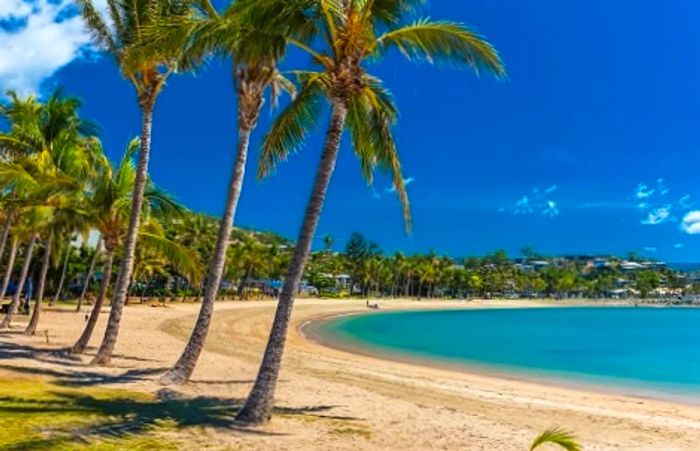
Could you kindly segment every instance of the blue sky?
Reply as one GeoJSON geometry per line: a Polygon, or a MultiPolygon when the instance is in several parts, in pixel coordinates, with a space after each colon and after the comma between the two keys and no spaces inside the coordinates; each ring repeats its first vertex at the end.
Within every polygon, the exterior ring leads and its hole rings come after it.
{"type": "MultiPolygon", "coordinates": [[[[700,5],[696,0],[652,1],[471,0],[458,2],[432,0],[429,16],[461,21],[479,30],[498,48],[508,68],[509,81],[501,82],[463,70],[444,70],[406,62],[398,55],[390,55],[383,63],[369,67],[392,89],[402,114],[395,131],[409,185],[414,221],[413,234],[405,235],[399,204],[386,177],[378,177],[373,187],[366,186],[347,141],[343,147],[317,235],[333,234],[340,248],[352,232],[360,231],[388,251],[435,251],[459,256],[485,253],[502,247],[514,255],[526,244],[549,254],[588,252],[621,254],[632,251],[669,261],[700,261],[700,186],[697,181],[700,158],[700,5]]],[[[0,4],[0,88],[47,91],[57,85],[84,99],[84,114],[100,122],[107,152],[115,160],[140,127],[132,89],[119,75],[110,60],[94,55],[78,19],[70,16],[70,0],[3,0],[0,4]]],[[[155,118],[151,170],[154,180],[192,208],[219,215],[234,153],[236,113],[228,62],[214,61],[194,76],[173,77],[160,99],[155,118]]],[[[237,219],[239,225],[275,231],[295,238],[319,156],[322,129],[268,181],[255,181],[255,162],[251,160],[237,219]]],[[[266,109],[253,140],[253,158],[273,114],[266,109]]],[[[291,54],[284,67],[297,68],[307,65],[307,60],[291,54]]]]}

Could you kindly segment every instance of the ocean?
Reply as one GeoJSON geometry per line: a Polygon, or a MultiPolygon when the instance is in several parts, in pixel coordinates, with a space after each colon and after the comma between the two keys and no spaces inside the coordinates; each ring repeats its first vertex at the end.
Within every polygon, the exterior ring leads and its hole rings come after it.
{"type": "Polygon", "coordinates": [[[677,398],[700,403],[700,309],[685,308],[569,307],[562,308],[490,309],[380,313],[339,318],[315,325],[315,334],[332,342],[339,342],[403,359],[418,359],[427,365],[459,367],[517,377],[569,384],[589,384],[618,392],[677,398]]]}

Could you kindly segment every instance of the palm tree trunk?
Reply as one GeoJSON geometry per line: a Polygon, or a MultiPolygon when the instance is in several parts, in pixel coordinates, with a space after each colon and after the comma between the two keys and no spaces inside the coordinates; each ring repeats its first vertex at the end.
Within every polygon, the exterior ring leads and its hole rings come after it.
{"type": "Polygon", "coordinates": [[[93,306],[84,330],[78,340],[70,350],[71,354],[82,354],[85,350],[90,340],[100,314],[103,303],[107,293],[111,277],[114,253],[114,249],[108,249],[106,253],[106,260],[103,267],[103,275],[98,296],[93,306]]]}
{"type": "Polygon", "coordinates": [[[42,308],[42,304],[47,275],[50,264],[50,259],[53,242],[53,232],[50,232],[48,239],[45,244],[45,248],[37,291],[34,307],[29,323],[24,332],[25,335],[34,335],[39,321],[42,308]]]}
{"type": "Polygon", "coordinates": [[[0,289],[0,305],[4,299],[11,277],[14,267],[15,260],[19,244],[19,241],[17,237],[13,237],[10,253],[5,274],[2,285],[0,289]]]}
{"type": "Polygon", "coordinates": [[[0,263],[3,257],[7,241],[11,227],[12,219],[11,215],[8,215],[3,226],[2,232],[0,236],[0,263]]]}
{"type": "Polygon", "coordinates": [[[62,292],[70,256],[71,247],[70,249],[70,242],[67,247],[61,274],[58,286],[54,295],[52,299],[48,305],[53,306],[58,301],[60,297],[62,292]]]}
{"type": "Polygon", "coordinates": [[[23,290],[28,274],[33,252],[34,246],[37,239],[37,235],[32,235],[32,236],[27,247],[25,259],[21,271],[19,280],[16,291],[13,296],[8,312],[0,324],[0,329],[8,328],[10,325],[18,309],[20,303],[22,290],[23,290]]]}
{"type": "Polygon", "coordinates": [[[99,256],[102,242],[102,237],[100,236],[96,246],[94,254],[91,261],[87,275],[82,287],[81,294],[76,307],[76,312],[80,311],[88,289],[92,279],[97,260],[99,256]]]}
{"type": "Polygon", "coordinates": [[[196,324],[186,347],[174,367],[161,378],[161,384],[180,384],[189,380],[204,346],[208,333],[215,301],[221,282],[234,219],[243,183],[251,130],[247,129],[240,129],[239,134],[237,157],[233,167],[227,197],[224,214],[221,221],[214,254],[209,267],[204,298],[196,324]]]}
{"type": "Polygon", "coordinates": [[[102,343],[92,363],[98,365],[105,365],[110,363],[118,335],[124,303],[128,294],[128,290],[134,263],[134,258],[145,188],[147,182],[148,166],[150,152],[153,109],[153,99],[142,102],[142,127],[139,158],[134,186],[131,212],[129,225],[124,244],[123,256],[115,287],[108,323],[102,343]]]}
{"type": "Polygon", "coordinates": [[[254,385],[242,409],[237,416],[237,420],[247,423],[256,424],[264,423],[270,419],[273,407],[273,400],[295,296],[297,293],[325,199],[330,180],[334,170],[347,114],[347,103],[337,98],[333,103],[332,114],[322,155],[296,247],[284,281],[263,359],[254,385]]]}

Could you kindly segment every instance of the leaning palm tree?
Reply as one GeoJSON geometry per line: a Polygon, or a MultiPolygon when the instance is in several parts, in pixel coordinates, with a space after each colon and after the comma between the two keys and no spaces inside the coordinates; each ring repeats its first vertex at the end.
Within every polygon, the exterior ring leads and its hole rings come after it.
{"type": "MultiPolygon", "coordinates": [[[[109,164],[105,165],[94,183],[94,191],[88,200],[86,208],[92,225],[99,231],[105,250],[105,259],[99,291],[87,322],[80,337],[71,349],[71,353],[78,354],[84,352],[91,338],[102,308],[103,303],[109,287],[112,274],[112,266],[116,250],[127,229],[131,197],[136,179],[136,169],[133,163],[133,157],[139,148],[139,139],[134,139],[129,143],[120,163],[115,171],[109,164]]],[[[193,281],[197,282],[199,278],[199,267],[194,253],[164,238],[162,231],[152,218],[140,223],[139,238],[142,242],[141,246],[153,249],[166,257],[177,267],[184,268],[183,272],[189,275],[193,281]]],[[[163,214],[180,211],[182,207],[150,182],[144,193],[144,209],[147,216],[153,213],[163,214]]]]}
{"type": "Polygon", "coordinates": [[[240,421],[254,424],[268,421],[272,413],[273,400],[293,305],[337,158],[343,131],[349,129],[353,148],[360,161],[364,177],[371,182],[373,171],[377,165],[392,173],[394,188],[404,207],[404,215],[410,228],[408,200],[400,163],[391,130],[397,114],[392,98],[379,79],[368,74],[363,64],[369,58],[378,59],[391,48],[398,49],[409,58],[466,65],[478,69],[483,69],[500,77],[506,75],[502,63],[495,49],[480,36],[458,23],[422,19],[407,25],[402,25],[404,19],[422,0],[263,0],[256,13],[260,28],[291,34],[291,42],[310,54],[314,62],[322,67],[321,71],[296,73],[302,88],[298,96],[279,117],[266,137],[260,159],[259,177],[266,176],[300,144],[316,122],[321,103],[324,98],[330,103],[331,115],[324,147],[299,236],[280,296],[269,338],[255,383],[242,409],[237,416],[240,421]],[[309,28],[325,42],[326,49],[319,52],[293,38],[297,29],[308,35],[309,28]]]}
{"type": "Polygon", "coordinates": [[[203,301],[198,318],[186,347],[174,367],[161,378],[163,384],[183,383],[189,380],[204,346],[212,317],[214,304],[221,282],[238,202],[241,193],[247,159],[250,137],[258,122],[259,114],[265,100],[265,92],[270,88],[273,106],[280,90],[292,90],[293,86],[278,70],[276,64],[283,54],[286,42],[281,36],[260,32],[246,23],[247,12],[256,3],[249,0],[233,1],[220,16],[208,0],[201,0],[202,9],[208,17],[194,23],[190,31],[187,27],[174,27],[178,31],[186,30],[187,39],[194,36],[191,52],[196,53],[209,50],[232,57],[233,77],[238,103],[238,140],[237,153],[232,169],[222,218],[220,222],[216,245],[210,261],[203,301]]]}
{"type": "Polygon", "coordinates": [[[140,45],[144,44],[144,30],[175,18],[190,14],[190,2],[183,0],[107,0],[109,15],[109,22],[102,17],[95,7],[92,0],[77,0],[85,22],[92,34],[96,44],[113,56],[122,73],[134,86],[141,113],[141,143],[128,230],[124,239],[124,250],[118,275],[107,329],[98,352],[93,361],[94,364],[109,364],[116,343],[123,309],[130,282],[146,184],[151,144],[151,133],[153,114],[156,101],[170,75],[178,69],[181,58],[180,52],[172,50],[145,55],[137,50],[140,45]]]}

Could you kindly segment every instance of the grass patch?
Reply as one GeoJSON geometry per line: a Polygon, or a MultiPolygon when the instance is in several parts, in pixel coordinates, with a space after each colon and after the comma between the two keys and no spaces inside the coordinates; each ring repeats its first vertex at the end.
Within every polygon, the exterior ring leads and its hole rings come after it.
{"type": "Polygon", "coordinates": [[[0,450],[46,449],[57,450],[153,450],[198,449],[197,438],[204,439],[203,428],[207,426],[221,426],[227,421],[224,407],[211,400],[160,400],[149,394],[124,390],[97,388],[65,388],[47,379],[18,377],[3,372],[0,382],[0,450]]]}

